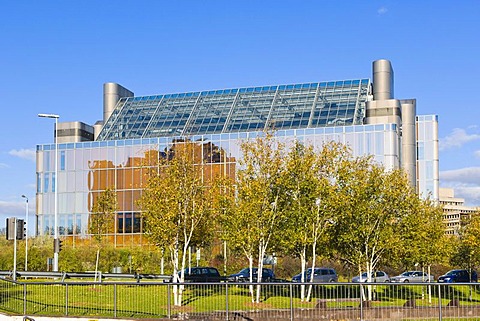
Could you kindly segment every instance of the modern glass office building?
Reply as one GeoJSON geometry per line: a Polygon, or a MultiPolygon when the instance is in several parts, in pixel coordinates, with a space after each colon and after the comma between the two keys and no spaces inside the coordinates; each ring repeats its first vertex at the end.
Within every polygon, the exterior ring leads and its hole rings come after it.
{"type": "Polygon", "coordinates": [[[97,196],[107,188],[115,189],[118,201],[115,225],[108,236],[118,247],[142,243],[142,218],[137,203],[145,182],[145,174],[158,158],[163,157],[178,144],[193,143],[205,169],[205,175],[235,175],[236,162],[241,158],[240,147],[241,141],[261,135],[266,129],[274,132],[277,139],[290,142],[296,139],[318,147],[329,141],[337,141],[349,145],[355,155],[369,154],[388,168],[404,168],[421,194],[438,198],[438,144],[436,116],[417,116],[415,99],[401,100],[393,98],[393,70],[389,61],[381,60],[373,62],[373,78],[298,84],[254,87],[135,97],[133,92],[115,83],[104,84],[104,119],[93,126],[77,122],[58,124],[55,134],[58,144],[37,145],[37,231],[39,235],[54,234],[55,188],[58,197],[57,210],[59,234],[76,240],[89,237],[88,224],[92,208],[97,196]],[[55,172],[55,156],[58,166],[55,172]]]}

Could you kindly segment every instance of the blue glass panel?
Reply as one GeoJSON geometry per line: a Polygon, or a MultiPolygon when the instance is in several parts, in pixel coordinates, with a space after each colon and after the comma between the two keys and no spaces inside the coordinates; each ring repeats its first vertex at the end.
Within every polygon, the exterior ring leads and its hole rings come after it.
{"type": "Polygon", "coordinates": [[[247,88],[247,92],[253,92],[254,90],[254,88],[247,88]]]}
{"type": "Polygon", "coordinates": [[[284,85],[282,85],[277,88],[280,90],[285,90],[286,88],[286,86],[284,85]]]}
{"type": "Polygon", "coordinates": [[[36,191],[37,193],[41,193],[42,192],[41,189],[41,175],[40,173],[36,173],[36,179],[37,177],[36,181],[37,183],[36,182],[37,187],[36,185],[37,188],[36,191]]]}
{"type": "Polygon", "coordinates": [[[49,173],[45,173],[44,176],[44,186],[43,191],[44,193],[48,193],[49,191],[49,173]]]}
{"type": "Polygon", "coordinates": [[[302,85],[301,84],[297,84],[293,86],[295,87],[293,88],[297,89],[301,89],[302,85]]]}
{"type": "Polygon", "coordinates": [[[341,81],[336,81],[335,84],[337,86],[343,86],[343,83],[345,82],[341,81]]]}
{"type": "Polygon", "coordinates": [[[353,80],[352,84],[355,85],[359,85],[360,84],[360,80],[353,80]]]}
{"type": "Polygon", "coordinates": [[[60,151],[60,170],[64,171],[65,169],[65,151],[60,151]]]}
{"type": "Polygon", "coordinates": [[[352,83],[352,81],[350,80],[346,80],[348,81],[344,81],[344,85],[351,85],[352,83]]]}
{"type": "Polygon", "coordinates": [[[366,85],[370,82],[369,81],[368,79],[362,79],[361,83],[363,84],[361,85],[366,85]]]}
{"type": "Polygon", "coordinates": [[[287,89],[294,89],[294,85],[287,85],[287,89]]]}
{"type": "Polygon", "coordinates": [[[320,87],[326,87],[327,85],[327,83],[323,83],[325,82],[321,83],[320,82],[320,87]]]}
{"type": "Polygon", "coordinates": [[[328,82],[327,85],[329,87],[334,87],[335,83],[336,82],[328,82]]]}
{"type": "Polygon", "coordinates": [[[228,133],[226,134],[221,134],[220,136],[220,140],[225,141],[229,139],[229,135],[228,133]]]}

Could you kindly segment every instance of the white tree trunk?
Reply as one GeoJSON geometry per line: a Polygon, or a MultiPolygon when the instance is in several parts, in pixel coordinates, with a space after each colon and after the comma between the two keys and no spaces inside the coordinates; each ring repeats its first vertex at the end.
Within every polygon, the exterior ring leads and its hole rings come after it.
{"type": "Polygon", "coordinates": [[[249,256],[248,258],[249,264],[249,271],[250,275],[249,278],[250,282],[249,289],[251,297],[252,303],[254,303],[254,290],[252,282],[253,282],[253,256],[249,256]]]}
{"type": "Polygon", "coordinates": [[[301,276],[300,280],[302,284],[301,283],[300,289],[300,293],[301,301],[304,302],[305,298],[305,285],[303,284],[306,280],[305,281],[306,263],[307,265],[306,258],[306,247],[304,246],[301,255],[300,253],[301,263],[301,276]]]}
{"type": "MultiPolygon", "coordinates": [[[[312,264],[311,268],[312,268],[309,282],[313,282],[314,276],[314,271],[316,264],[316,241],[314,241],[312,248],[312,264]]],[[[309,285],[307,296],[306,299],[307,302],[310,301],[312,289],[312,284],[309,285]]]]}
{"type": "MultiPolygon", "coordinates": [[[[260,282],[262,277],[263,269],[263,259],[265,255],[266,248],[266,244],[265,247],[260,241],[259,248],[258,265],[257,282],[260,282]]],[[[261,289],[261,285],[257,283],[256,296],[256,303],[260,303],[261,289]]]]}

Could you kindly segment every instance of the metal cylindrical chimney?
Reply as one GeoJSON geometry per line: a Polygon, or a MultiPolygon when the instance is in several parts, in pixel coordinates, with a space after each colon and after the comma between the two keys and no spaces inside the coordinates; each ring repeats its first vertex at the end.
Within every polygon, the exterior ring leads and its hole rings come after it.
{"type": "Polygon", "coordinates": [[[388,100],[394,98],[394,77],[393,70],[390,60],[381,59],[373,62],[373,100],[388,100]]]}
{"type": "Polygon", "coordinates": [[[117,103],[121,98],[126,97],[133,97],[134,93],[125,88],[119,84],[110,82],[111,83],[105,83],[103,88],[104,88],[103,118],[103,122],[106,123],[108,119],[114,110],[117,103]]]}

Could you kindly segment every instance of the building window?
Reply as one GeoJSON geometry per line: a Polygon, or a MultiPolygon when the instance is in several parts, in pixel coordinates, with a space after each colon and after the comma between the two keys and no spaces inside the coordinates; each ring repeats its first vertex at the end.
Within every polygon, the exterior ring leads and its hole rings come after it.
{"type": "Polygon", "coordinates": [[[140,233],[141,231],[141,220],[140,213],[130,212],[121,212],[123,213],[118,213],[117,218],[117,233],[129,234],[134,233],[140,233]]]}
{"type": "Polygon", "coordinates": [[[60,151],[60,170],[65,170],[65,151],[60,151]]]}

